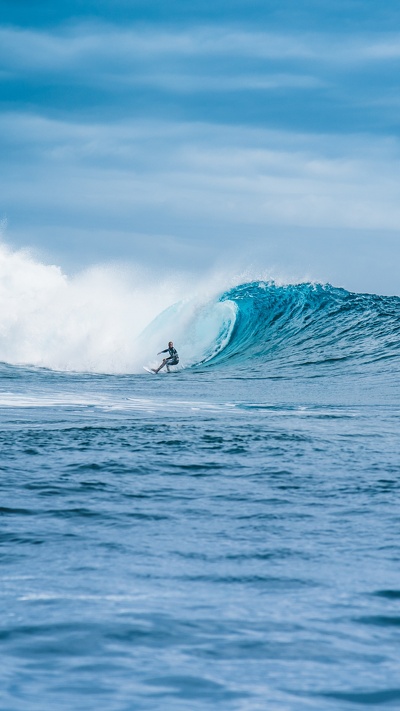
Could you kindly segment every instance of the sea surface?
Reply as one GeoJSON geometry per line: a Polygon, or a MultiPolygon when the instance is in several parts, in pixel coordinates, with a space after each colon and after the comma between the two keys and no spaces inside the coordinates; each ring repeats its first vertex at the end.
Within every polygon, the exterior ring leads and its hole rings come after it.
{"type": "Polygon", "coordinates": [[[165,324],[182,358],[175,372],[152,375],[142,369],[118,374],[61,370],[5,361],[0,367],[0,436],[1,528],[0,707],[2,711],[332,711],[400,709],[400,298],[355,294],[326,285],[279,286],[267,282],[250,282],[233,287],[195,309],[183,302],[170,308],[144,330],[141,342],[156,338],[160,324],[165,324]]]}

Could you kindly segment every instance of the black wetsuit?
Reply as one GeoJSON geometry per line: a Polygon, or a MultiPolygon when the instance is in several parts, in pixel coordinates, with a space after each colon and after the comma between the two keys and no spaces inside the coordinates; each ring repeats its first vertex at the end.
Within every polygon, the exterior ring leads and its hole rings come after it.
{"type": "Polygon", "coordinates": [[[169,357],[166,358],[166,364],[167,366],[176,365],[179,363],[179,357],[177,351],[173,346],[172,348],[168,348],[160,352],[160,354],[163,353],[169,353],[169,357]]]}

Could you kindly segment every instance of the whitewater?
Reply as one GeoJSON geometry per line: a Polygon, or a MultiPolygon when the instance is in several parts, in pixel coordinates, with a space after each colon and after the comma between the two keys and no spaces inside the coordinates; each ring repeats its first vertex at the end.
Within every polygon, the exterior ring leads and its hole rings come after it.
{"type": "Polygon", "coordinates": [[[343,711],[360,708],[399,708],[398,654],[400,609],[399,530],[400,297],[354,293],[330,284],[274,278],[267,271],[165,276],[127,265],[95,266],[72,276],[28,253],[1,245],[0,250],[0,402],[1,562],[2,568],[0,642],[2,658],[0,706],[5,711],[203,711],[216,708],[225,711],[343,711]],[[172,373],[148,374],[142,366],[155,366],[170,339],[181,357],[172,373]]]}

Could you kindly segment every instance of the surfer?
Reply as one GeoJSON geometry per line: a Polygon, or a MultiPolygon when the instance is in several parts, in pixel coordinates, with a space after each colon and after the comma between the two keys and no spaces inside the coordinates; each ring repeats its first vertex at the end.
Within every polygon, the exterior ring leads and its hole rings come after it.
{"type": "Polygon", "coordinates": [[[165,365],[167,367],[167,371],[170,372],[169,366],[176,365],[179,363],[179,357],[177,351],[173,346],[173,342],[171,340],[168,344],[168,348],[156,354],[158,355],[169,352],[169,355],[165,358],[157,369],[152,369],[154,373],[158,373],[165,365]]]}

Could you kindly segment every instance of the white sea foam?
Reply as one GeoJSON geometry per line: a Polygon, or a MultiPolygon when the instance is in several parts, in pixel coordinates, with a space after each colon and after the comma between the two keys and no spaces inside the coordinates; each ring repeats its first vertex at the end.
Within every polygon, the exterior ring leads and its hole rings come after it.
{"type": "Polygon", "coordinates": [[[95,266],[71,277],[66,275],[60,267],[43,263],[25,250],[15,251],[3,244],[0,249],[0,360],[12,364],[31,365],[63,370],[116,373],[142,372],[143,364],[160,362],[156,355],[172,339],[179,350],[183,367],[210,356],[222,348],[229,336],[235,317],[235,306],[229,302],[218,303],[217,293],[221,293],[221,279],[209,277],[201,282],[181,274],[163,278],[142,268],[115,266],[95,266]],[[153,322],[166,309],[165,313],[153,322]]]}

